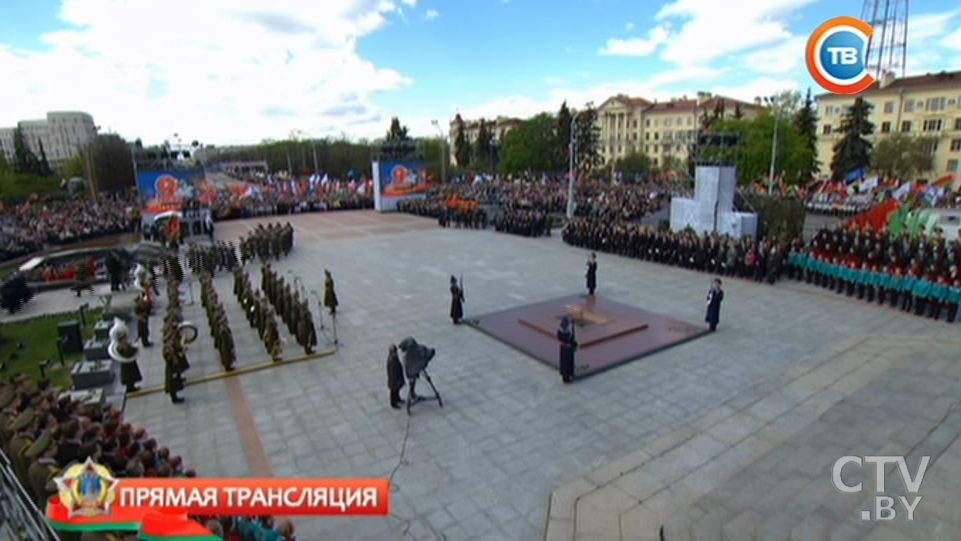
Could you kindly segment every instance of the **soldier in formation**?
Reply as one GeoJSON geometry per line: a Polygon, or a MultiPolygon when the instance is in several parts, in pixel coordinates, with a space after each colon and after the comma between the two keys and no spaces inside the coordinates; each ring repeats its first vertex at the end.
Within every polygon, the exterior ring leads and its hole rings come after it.
{"type": "Polygon", "coordinates": [[[178,253],[175,251],[167,249],[162,257],[163,275],[168,281],[175,281],[179,283],[183,282],[185,276],[184,271],[180,262],[178,253]]]}
{"type": "Polygon", "coordinates": [[[206,312],[210,331],[214,341],[215,347],[219,353],[222,367],[225,372],[233,371],[236,358],[236,352],[235,345],[224,307],[214,287],[212,276],[208,273],[203,273],[200,278],[201,290],[201,302],[206,312]]]}
{"type": "Polygon", "coordinates": [[[185,322],[183,318],[180,296],[179,281],[168,281],[167,288],[167,311],[164,318],[163,333],[163,355],[165,370],[164,391],[169,395],[172,402],[176,404],[183,403],[184,399],[179,394],[185,387],[184,372],[189,369],[189,362],[186,355],[186,345],[184,341],[185,322]]]}
{"type": "Polygon", "coordinates": [[[138,336],[143,347],[152,347],[153,344],[150,342],[149,319],[152,307],[147,294],[142,292],[135,300],[135,314],[137,318],[137,328],[138,336]]]}
{"type": "Polygon", "coordinates": [[[875,231],[869,227],[862,229],[846,229],[840,226],[834,229],[821,229],[807,246],[798,240],[793,244],[788,259],[788,273],[794,278],[871,303],[883,304],[935,320],[945,317],[949,324],[956,320],[961,299],[961,239],[947,240],[939,229],[928,235],[924,231],[895,233],[875,231]]]}
{"type": "Polygon", "coordinates": [[[293,247],[294,231],[292,226],[289,222],[285,224],[273,223],[266,226],[260,224],[246,236],[240,240],[241,265],[258,258],[262,264],[272,260],[279,260],[281,255],[288,256],[293,247]]]}
{"type": "MultiPolygon", "coordinates": [[[[12,483],[14,475],[27,496],[38,509],[44,509],[50,497],[58,493],[54,479],[71,465],[84,463],[88,458],[108,468],[116,478],[194,478],[198,474],[186,465],[183,459],[157,441],[156,436],[125,421],[123,413],[108,403],[101,407],[84,404],[42,382],[38,385],[29,376],[18,374],[13,384],[0,383],[0,441],[13,473],[5,482],[12,483]]],[[[280,541],[294,541],[289,523],[281,521],[276,527],[270,517],[260,517],[256,521],[227,516],[207,518],[223,523],[224,538],[245,541],[272,539],[280,541]]],[[[96,532],[92,535],[59,532],[60,540],[134,540],[130,532],[96,532]]],[[[2,514],[0,521],[12,518],[2,514]]]]}
{"type": "Polygon", "coordinates": [[[193,274],[199,275],[205,272],[214,275],[220,270],[231,272],[239,265],[234,242],[216,242],[208,246],[201,246],[195,243],[189,245],[186,256],[188,266],[193,274]]]}
{"type": "Polygon", "coordinates": [[[308,299],[301,299],[299,294],[283,277],[278,275],[269,264],[265,264],[261,273],[261,288],[270,304],[276,311],[283,323],[287,326],[288,332],[296,338],[299,345],[303,347],[306,355],[310,355],[317,344],[317,335],[309,305],[308,299]]]}
{"type": "Polygon", "coordinates": [[[781,279],[787,254],[786,247],[776,240],[748,236],[740,239],[716,233],[699,234],[691,230],[676,232],[661,230],[655,227],[627,221],[613,222],[596,218],[574,218],[563,231],[563,239],[568,244],[598,252],[604,252],[689,269],[721,276],[738,277],[773,284],[781,279]]]}
{"type": "Polygon", "coordinates": [[[525,236],[532,237],[550,236],[551,230],[551,218],[549,214],[545,212],[529,210],[507,210],[494,218],[494,227],[496,231],[525,236]]]}
{"type": "Polygon", "coordinates": [[[272,361],[281,362],[285,342],[280,335],[276,318],[269,302],[262,296],[260,291],[253,289],[248,275],[242,268],[236,268],[234,272],[234,293],[241,305],[251,327],[255,329],[271,357],[272,361]]]}

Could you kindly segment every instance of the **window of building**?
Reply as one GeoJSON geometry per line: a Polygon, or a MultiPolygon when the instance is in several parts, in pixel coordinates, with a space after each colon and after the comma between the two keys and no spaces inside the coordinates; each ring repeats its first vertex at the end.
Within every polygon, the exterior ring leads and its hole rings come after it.
{"type": "Polygon", "coordinates": [[[646,119],[645,121],[645,125],[646,127],[650,127],[651,126],[651,122],[650,119],[646,119]]]}
{"type": "Polygon", "coordinates": [[[961,151],[961,139],[952,139],[950,143],[950,149],[952,152],[956,152],[961,151]]]}
{"type": "Polygon", "coordinates": [[[959,168],[959,160],[955,159],[952,159],[947,161],[947,171],[950,172],[958,172],[959,168]]]}
{"type": "Polygon", "coordinates": [[[895,102],[893,101],[888,101],[884,103],[883,109],[885,114],[892,114],[894,111],[895,102]]]}
{"type": "Polygon", "coordinates": [[[645,140],[648,141],[650,140],[650,133],[645,133],[645,140]]]}
{"type": "Polygon", "coordinates": [[[693,124],[693,117],[688,117],[687,120],[687,124],[688,126],[692,126],[693,124]]]}
{"type": "Polygon", "coordinates": [[[834,107],[829,105],[825,107],[825,115],[826,117],[830,117],[834,115],[834,107]]]}
{"type": "Polygon", "coordinates": [[[631,125],[633,129],[636,129],[638,127],[638,123],[637,119],[633,119],[635,120],[632,120],[632,124],[631,125]]]}
{"type": "Polygon", "coordinates": [[[927,153],[933,155],[937,153],[938,147],[938,143],[939,142],[935,141],[934,142],[927,144],[925,150],[927,153]]]}
{"type": "Polygon", "coordinates": [[[633,134],[632,132],[632,141],[637,141],[638,137],[638,135],[635,131],[633,134]]]}
{"type": "Polygon", "coordinates": [[[647,145],[647,143],[644,147],[644,151],[645,153],[649,153],[650,151],[650,145],[647,145]]]}
{"type": "Polygon", "coordinates": [[[652,165],[656,167],[656,166],[660,165],[659,164],[658,158],[654,157],[652,161],[652,165]]]}
{"type": "Polygon", "coordinates": [[[930,98],[927,100],[926,107],[928,111],[943,111],[946,107],[946,101],[947,101],[945,97],[938,97],[934,98],[930,98]]]}
{"type": "Polygon", "coordinates": [[[825,124],[824,126],[823,124],[822,134],[825,135],[830,135],[832,132],[832,125],[830,124],[825,124]]]}
{"type": "Polygon", "coordinates": [[[901,127],[900,131],[905,133],[910,132],[912,128],[912,124],[911,121],[902,121],[901,127]]]}
{"type": "Polygon", "coordinates": [[[659,119],[655,119],[654,122],[654,127],[658,127],[659,125],[659,119]]]}
{"type": "Polygon", "coordinates": [[[915,104],[914,101],[909,99],[905,101],[903,106],[904,112],[913,112],[915,104]]]}
{"type": "Polygon", "coordinates": [[[891,131],[891,122],[889,121],[883,121],[880,128],[881,133],[890,133],[891,131]]]}
{"type": "Polygon", "coordinates": [[[961,118],[956,118],[954,124],[954,130],[959,131],[961,131],[961,118]]]}
{"type": "Polygon", "coordinates": [[[654,135],[654,140],[658,140],[659,138],[659,132],[655,132],[654,135]]]}
{"type": "Polygon", "coordinates": [[[923,126],[923,131],[929,132],[934,131],[941,131],[942,125],[942,119],[929,119],[924,121],[923,126]]]}
{"type": "Polygon", "coordinates": [[[672,127],[673,123],[673,119],[669,118],[665,119],[664,120],[664,127],[672,127]]]}

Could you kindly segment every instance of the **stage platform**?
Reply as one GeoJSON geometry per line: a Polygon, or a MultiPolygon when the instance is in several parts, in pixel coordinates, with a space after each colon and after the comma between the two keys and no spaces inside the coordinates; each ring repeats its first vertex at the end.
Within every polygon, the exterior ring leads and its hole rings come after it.
{"type": "Polygon", "coordinates": [[[556,335],[561,319],[575,311],[583,313],[576,327],[576,336],[579,346],[576,356],[575,373],[577,377],[585,377],[699,337],[708,332],[707,328],[596,296],[570,296],[465,319],[465,323],[522,351],[557,370],[559,359],[559,344],[556,335]]]}

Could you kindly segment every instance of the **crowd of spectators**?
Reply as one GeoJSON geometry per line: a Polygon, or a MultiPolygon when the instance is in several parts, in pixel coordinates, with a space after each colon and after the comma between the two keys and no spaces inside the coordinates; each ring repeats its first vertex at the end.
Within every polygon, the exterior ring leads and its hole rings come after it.
{"type": "MultiPolygon", "coordinates": [[[[26,374],[15,376],[12,385],[0,387],[0,439],[12,469],[39,508],[43,508],[47,498],[57,491],[48,477],[74,463],[81,463],[89,458],[109,468],[116,478],[143,477],[196,477],[197,473],[185,465],[183,459],[164,447],[143,428],[137,428],[126,422],[122,413],[108,404],[102,410],[81,404],[51,387],[49,379],[37,383],[26,374]]],[[[223,539],[234,541],[295,541],[294,528],[289,520],[276,521],[271,517],[246,518],[234,517],[193,517],[223,539]]]]}
{"type": "Polygon", "coordinates": [[[37,252],[49,246],[57,246],[107,235],[135,231],[141,224],[139,205],[135,197],[105,195],[94,200],[89,198],[67,199],[53,199],[33,198],[20,204],[4,207],[0,214],[0,262],[37,252]]]}

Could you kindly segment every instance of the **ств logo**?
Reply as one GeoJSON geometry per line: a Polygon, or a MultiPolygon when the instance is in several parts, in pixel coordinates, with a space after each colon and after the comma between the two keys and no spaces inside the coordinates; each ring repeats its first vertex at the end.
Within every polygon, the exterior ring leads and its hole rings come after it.
{"type": "Polygon", "coordinates": [[[839,16],[831,19],[823,23],[813,32],[808,41],[806,49],[806,61],[810,74],[819,85],[830,92],[838,94],[855,94],[864,90],[874,83],[876,79],[866,70],[866,52],[868,41],[873,32],[872,27],[862,20],[848,16],[839,16]]]}

